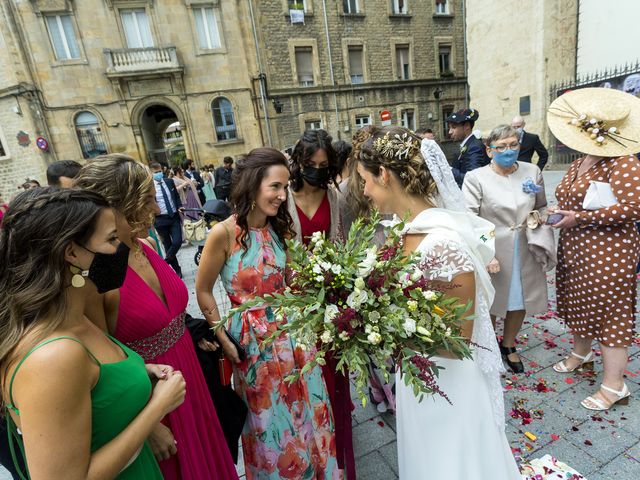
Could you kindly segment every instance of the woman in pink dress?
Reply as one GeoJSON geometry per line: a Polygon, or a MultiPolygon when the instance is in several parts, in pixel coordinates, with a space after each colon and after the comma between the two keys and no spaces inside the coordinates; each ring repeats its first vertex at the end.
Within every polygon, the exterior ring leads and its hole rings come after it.
{"type": "Polygon", "coordinates": [[[117,232],[121,241],[130,247],[128,271],[123,286],[118,290],[107,293],[104,297],[102,321],[110,333],[142,356],[146,363],[162,362],[182,372],[187,385],[187,392],[184,404],[167,416],[148,441],[159,459],[164,478],[169,480],[238,479],[237,474],[199,364],[190,336],[185,327],[185,311],[188,301],[188,289],[173,270],[155,251],[149,240],[143,239],[157,209],[155,202],[155,191],[151,174],[145,166],[124,155],[115,154],[100,156],[82,169],[76,180],[77,187],[98,192],[103,195],[117,212],[117,232]]]}

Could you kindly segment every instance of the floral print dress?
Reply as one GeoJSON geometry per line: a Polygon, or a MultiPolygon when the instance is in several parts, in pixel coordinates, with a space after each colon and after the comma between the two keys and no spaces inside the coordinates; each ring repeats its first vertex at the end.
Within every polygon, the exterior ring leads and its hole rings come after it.
{"type": "MultiPolygon", "coordinates": [[[[234,368],[235,389],[245,402],[249,410],[242,437],[243,453],[247,479],[339,479],[343,476],[337,466],[334,427],[328,396],[320,368],[316,367],[291,385],[284,378],[301,369],[308,360],[310,353],[302,350],[287,336],[282,336],[269,346],[262,343],[276,330],[276,319],[270,307],[263,305],[230,317],[227,326],[229,333],[241,342],[247,354],[246,359],[234,368]]],[[[250,229],[248,249],[246,253],[238,243],[222,268],[221,279],[234,307],[255,297],[283,290],[285,283],[286,253],[269,225],[263,229],[250,229]]]]}

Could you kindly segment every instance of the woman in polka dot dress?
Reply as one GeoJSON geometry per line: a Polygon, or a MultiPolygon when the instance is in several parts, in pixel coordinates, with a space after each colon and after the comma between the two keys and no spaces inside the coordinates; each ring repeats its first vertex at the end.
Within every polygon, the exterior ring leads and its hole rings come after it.
{"type": "MultiPolygon", "coordinates": [[[[586,132],[591,115],[598,122],[594,106],[579,108],[581,98],[571,98],[565,102],[573,110],[590,112],[586,121],[576,115],[578,122],[585,121],[585,128],[562,119],[562,124],[569,127],[557,126],[552,107],[570,94],[564,94],[550,108],[548,119],[552,132],[564,143],[587,154],[573,162],[568,171],[556,189],[557,211],[563,218],[553,225],[561,230],[558,254],[557,284],[558,314],[573,331],[574,346],[570,356],[553,367],[559,373],[569,373],[581,367],[592,367],[594,356],[590,346],[594,339],[599,342],[603,357],[604,377],[600,390],[582,402],[582,406],[591,410],[605,410],[616,404],[627,404],[630,393],[622,377],[627,365],[628,347],[633,342],[636,307],[636,268],[640,255],[640,238],[634,224],[640,217],[640,163],[635,156],[606,157],[594,155],[593,151],[611,152],[597,149],[599,143],[586,132]],[[583,209],[583,202],[591,181],[608,183],[617,201],[614,205],[593,210],[583,209]]],[[[600,118],[616,117],[602,112],[600,118]]],[[[630,127],[623,131],[628,139],[630,127]]],[[[621,92],[616,92],[615,97],[619,94],[634,98],[621,92]]],[[[640,116],[640,99],[638,111],[640,116]]]]}

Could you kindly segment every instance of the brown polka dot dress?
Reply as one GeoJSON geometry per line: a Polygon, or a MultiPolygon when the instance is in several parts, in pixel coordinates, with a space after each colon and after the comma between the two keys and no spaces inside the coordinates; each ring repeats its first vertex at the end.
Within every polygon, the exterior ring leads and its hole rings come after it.
{"type": "Polygon", "coordinates": [[[604,345],[612,347],[622,347],[631,345],[634,334],[636,295],[636,268],[640,255],[640,239],[634,223],[640,220],[640,162],[634,157],[621,157],[601,160],[578,178],[577,173],[583,159],[575,160],[555,191],[559,209],[576,211],[577,227],[561,230],[556,274],[558,314],[577,335],[584,338],[594,338],[604,345]],[[591,180],[609,183],[618,201],[615,205],[597,210],[583,210],[582,205],[591,180]]]}

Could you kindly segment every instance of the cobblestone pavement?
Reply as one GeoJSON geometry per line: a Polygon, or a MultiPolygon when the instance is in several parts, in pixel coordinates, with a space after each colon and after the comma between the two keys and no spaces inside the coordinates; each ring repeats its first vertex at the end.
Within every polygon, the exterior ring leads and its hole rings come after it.
{"type": "MultiPolygon", "coordinates": [[[[527,372],[521,376],[505,376],[505,400],[507,420],[507,435],[516,456],[526,460],[550,454],[570,465],[591,480],[637,480],[640,476],[640,404],[634,397],[627,407],[616,407],[602,414],[593,414],[579,406],[579,402],[596,390],[602,376],[602,366],[600,358],[596,361],[595,376],[585,374],[563,375],[555,373],[550,367],[569,352],[571,343],[564,326],[552,313],[555,306],[555,291],[554,278],[551,274],[548,278],[550,294],[550,313],[538,318],[527,318],[521,332],[519,346],[527,372]],[[533,419],[529,425],[523,425],[522,420],[509,416],[516,405],[521,409],[531,412],[533,419]],[[524,436],[524,432],[531,432],[538,438],[532,442],[524,436]]],[[[353,436],[359,478],[365,480],[390,480],[398,478],[395,424],[394,416],[389,413],[380,414],[371,404],[363,408],[359,404],[353,414],[353,436]]],[[[194,289],[196,267],[193,263],[194,247],[184,247],[179,254],[190,295],[189,312],[199,316],[194,289]]],[[[630,361],[626,374],[626,382],[635,398],[640,394],[640,338],[630,350],[630,361]]],[[[551,199],[556,185],[564,172],[545,172],[547,195],[551,199]]],[[[224,304],[228,303],[219,285],[216,285],[216,296],[224,304]]],[[[0,472],[0,480],[10,478],[0,472]]],[[[241,460],[238,472],[243,473],[241,460]]]]}

